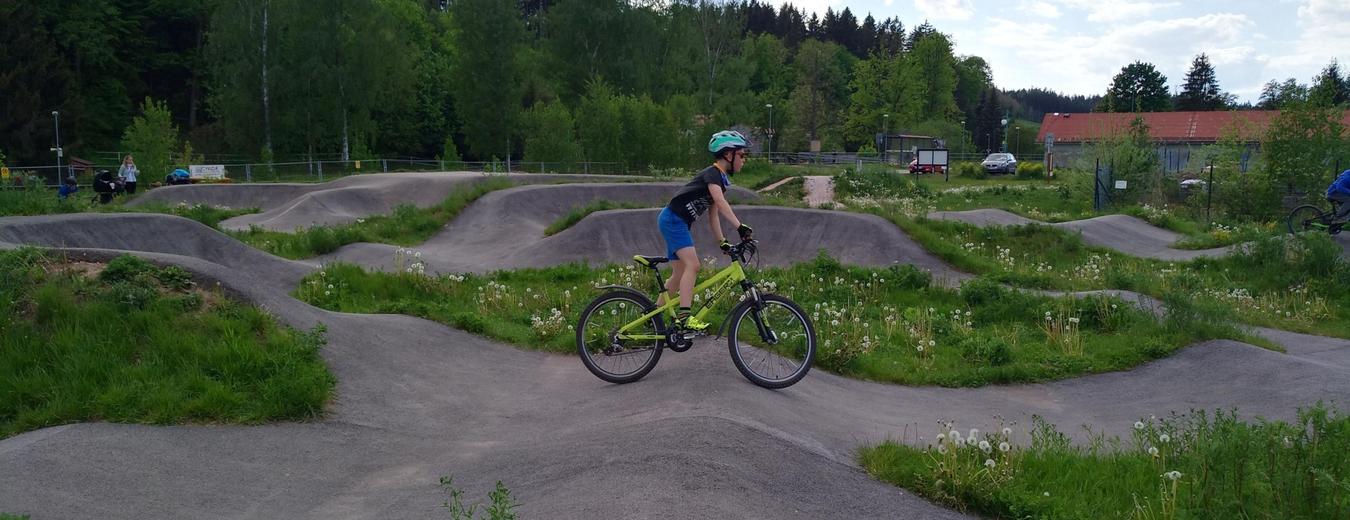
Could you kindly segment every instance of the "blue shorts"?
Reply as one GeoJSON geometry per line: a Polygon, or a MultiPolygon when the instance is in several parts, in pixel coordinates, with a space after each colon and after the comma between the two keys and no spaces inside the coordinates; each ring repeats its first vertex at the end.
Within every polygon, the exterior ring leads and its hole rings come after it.
{"type": "Polygon", "coordinates": [[[667,246],[667,256],[669,260],[674,261],[678,260],[676,252],[680,249],[694,246],[689,224],[667,208],[662,210],[658,219],[658,226],[667,246]]]}

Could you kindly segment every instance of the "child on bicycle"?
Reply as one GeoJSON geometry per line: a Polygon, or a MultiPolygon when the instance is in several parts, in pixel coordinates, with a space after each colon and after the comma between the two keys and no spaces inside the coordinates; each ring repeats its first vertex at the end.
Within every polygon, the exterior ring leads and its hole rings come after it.
{"type": "Polygon", "coordinates": [[[1350,169],[1347,169],[1329,186],[1326,192],[1326,197],[1335,207],[1335,213],[1331,220],[1332,224],[1343,224],[1350,220],[1350,169]]]}
{"type": "MultiPolygon", "coordinates": [[[[718,238],[722,251],[730,250],[731,245],[726,239],[721,227],[721,217],[725,216],[730,223],[736,227],[742,240],[748,240],[754,231],[736,217],[725,197],[725,190],[731,185],[728,176],[742,170],[749,142],[737,131],[723,131],[713,134],[707,148],[714,157],[715,163],[697,174],[693,180],[681,188],[662,211],[658,219],[658,227],[667,245],[667,255],[672,263],[673,271],[665,286],[667,293],[678,293],[679,307],[676,318],[676,326],[695,331],[705,331],[710,324],[691,316],[693,292],[700,264],[691,233],[693,222],[711,206],[713,210],[708,220],[712,233],[718,238]]],[[[658,305],[665,303],[663,294],[658,300],[658,305]]]]}

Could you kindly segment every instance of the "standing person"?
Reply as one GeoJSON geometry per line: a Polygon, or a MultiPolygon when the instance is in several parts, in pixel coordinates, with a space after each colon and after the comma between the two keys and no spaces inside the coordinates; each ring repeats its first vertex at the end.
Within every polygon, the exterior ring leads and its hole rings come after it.
{"type": "Polygon", "coordinates": [[[117,175],[122,179],[127,194],[134,194],[136,190],[138,169],[134,163],[132,155],[126,155],[117,175]]]}
{"type": "MultiPolygon", "coordinates": [[[[730,224],[736,227],[742,240],[748,240],[754,231],[737,218],[725,197],[725,191],[730,185],[729,176],[741,170],[744,164],[749,143],[738,131],[722,131],[713,135],[707,149],[714,155],[715,162],[697,174],[694,179],[679,190],[658,217],[658,227],[667,244],[667,255],[672,262],[673,271],[665,286],[667,293],[678,293],[679,307],[676,317],[676,326],[689,330],[699,331],[706,330],[710,324],[691,316],[693,292],[700,264],[690,231],[695,220],[712,206],[708,221],[713,234],[719,241],[721,248],[725,251],[731,248],[721,228],[721,217],[726,217],[730,224]]],[[[658,305],[664,304],[664,293],[658,300],[658,305]]]]}

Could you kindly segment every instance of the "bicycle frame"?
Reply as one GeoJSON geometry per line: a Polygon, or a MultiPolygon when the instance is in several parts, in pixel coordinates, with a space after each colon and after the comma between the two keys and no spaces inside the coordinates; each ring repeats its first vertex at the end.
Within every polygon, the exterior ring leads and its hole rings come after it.
{"type": "MultiPolygon", "coordinates": [[[[711,310],[713,301],[733,285],[746,282],[748,278],[740,262],[734,260],[731,265],[725,268],[712,277],[694,287],[693,292],[697,294],[715,286],[714,299],[703,302],[702,306],[694,316],[701,321],[711,310]]],[[[649,312],[619,328],[616,335],[619,339],[643,341],[648,340],[662,340],[667,338],[663,335],[637,334],[626,334],[626,332],[640,326],[658,314],[667,313],[673,316],[673,311],[679,304],[678,298],[668,291],[663,291],[666,302],[649,312]]],[[[658,273],[657,278],[659,287],[660,278],[658,273]]]]}

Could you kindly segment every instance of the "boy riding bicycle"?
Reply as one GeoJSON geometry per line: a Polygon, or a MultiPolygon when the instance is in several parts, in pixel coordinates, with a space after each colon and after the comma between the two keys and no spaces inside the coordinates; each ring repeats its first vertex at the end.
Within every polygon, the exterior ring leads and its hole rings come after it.
{"type": "Polygon", "coordinates": [[[1350,169],[1346,169],[1328,188],[1326,194],[1328,201],[1332,203],[1334,207],[1334,214],[1331,220],[1333,224],[1343,224],[1350,220],[1350,169]]]}
{"type": "MultiPolygon", "coordinates": [[[[676,317],[676,325],[689,330],[704,331],[710,324],[691,316],[693,292],[700,264],[690,231],[694,221],[711,206],[713,210],[709,215],[709,226],[725,252],[731,248],[721,228],[721,216],[725,216],[737,229],[742,240],[748,240],[754,231],[736,217],[725,197],[725,191],[730,185],[729,176],[741,170],[744,164],[749,143],[738,131],[722,131],[713,135],[707,147],[716,160],[712,165],[698,173],[692,181],[681,188],[662,211],[658,219],[658,226],[667,246],[667,255],[672,263],[673,271],[665,286],[667,293],[678,293],[679,307],[676,317]]],[[[656,304],[663,305],[665,296],[661,295],[656,304]]]]}

